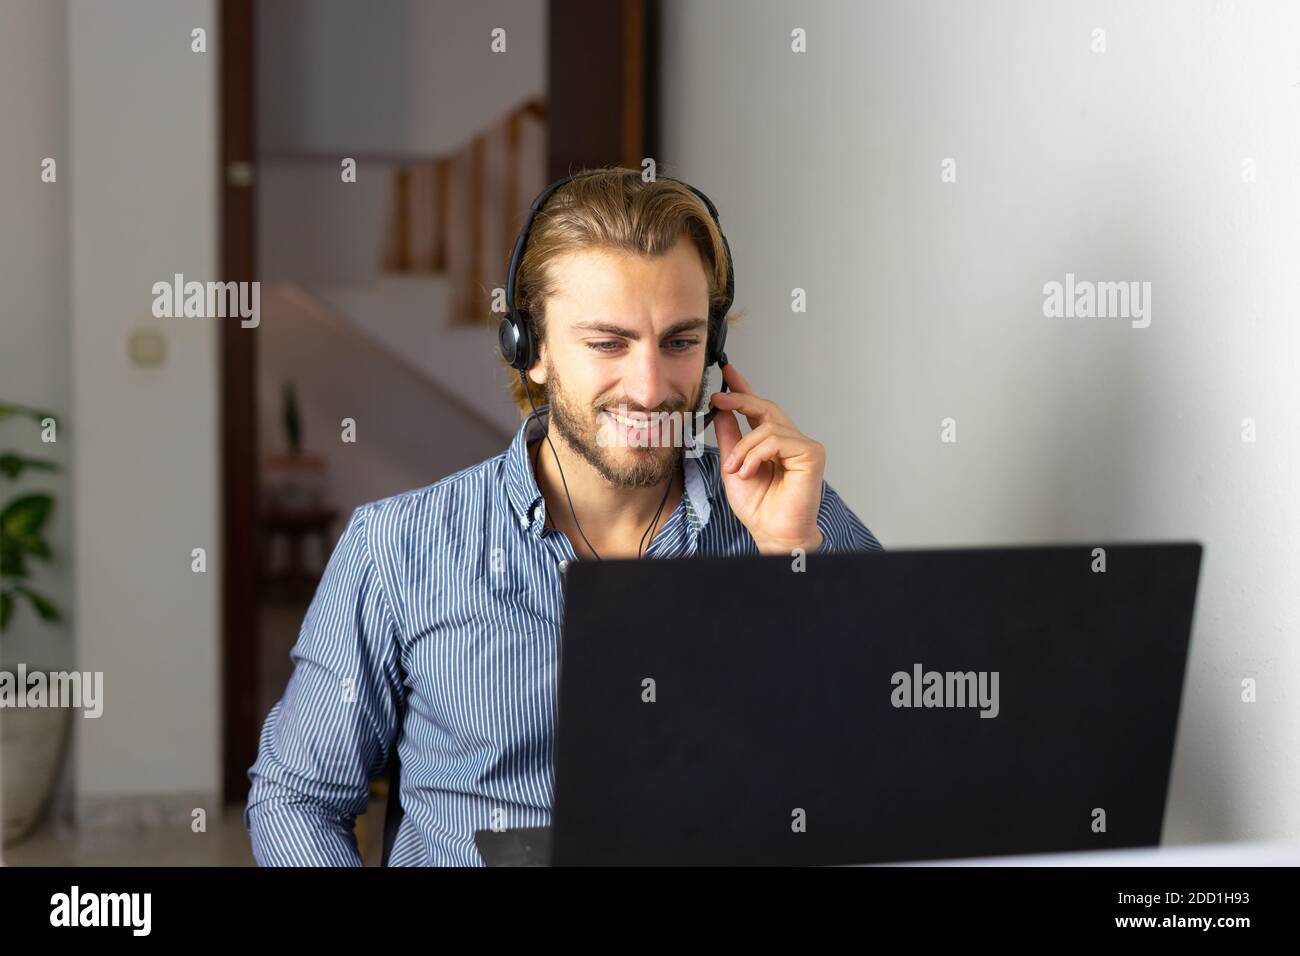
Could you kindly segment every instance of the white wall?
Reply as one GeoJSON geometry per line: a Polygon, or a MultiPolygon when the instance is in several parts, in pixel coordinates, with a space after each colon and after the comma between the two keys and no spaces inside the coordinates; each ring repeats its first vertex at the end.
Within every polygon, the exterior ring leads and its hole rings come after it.
{"type": "Polygon", "coordinates": [[[1297,639],[1300,515],[1291,494],[1300,457],[1297,306],[1300,8],[1285,2],[1016,3],[688,2],[666,0],[661,172],[689,179],[716,200],[737,262],[737,306],[750,312],[731,332],[727,352],[752,383],[829,449],[828,478],[888,548],[957,544],[1198,538],[1206,548],[1165,838],[1169,842],[1300,835],[1300,643],[1297,639]],[[1151,281],[1153,313],[1149,329],[1114,320],[1044,318],[1043,285],[1071,271],[1081,279],[1151,281]],[[1244,676],[1258,680],[1258,703],[1239,701],[1244,676]],[[791,289],[807,289],[807,314],[791,313],[791,289]],[[957,420],[957,443],[940,442],[940,419],[957,420]],[[790,52],[794,28],[807,30],[807,54],[790,52]],[[957,161],[956,183],[939,178],[945,156],[957,161]],[[1258,422],[1258,441],[1242,443],[1241,422],[1258,422]],[[1096,26],[1106,30],[1106,53],[1089,49],[1096,26]],[[1243,184],[1242,159],[1255,160],[1258,181],[1243,184]]]}
{"type": "MultiPolygon", "coordinates": [[[[0,295],[0,400],[51,410],[64,422],[70,409],[68,214],[69,183],[67,105],[66,5],[38,0],[6,0],[0,7],[0,129],[4,130],[4,148],[0,150],[0,295]],[[41,162],[48,157],[58,162],[56,183],[41,182],[41,162]]],[[[31,562],[32,586],[55,601],[65,617],[60,625],[43,624],[25,603],[18,609],[0,647],[0,663],[67,668],[72,662],[72,484],[68,469],[73,430],[64,430],[53,445],[41,442],[39,426],[27,419],[0,419],[0,452],[15,450],[28,457],[56,460],[65,470],[59,474],[26,472],[16,483],[0,477],[0,506],[21,492],[44,490],[53,494],[56,504],[46,531],[54,555],[49,565],[31,562]]]]}
{"type": "Polygon", "coordinates": [[[78,667],[104,671],[104,715],[97,720],[78,719],[75,761],[78,799],[82,812],[139,794],[201,796],[219,792],[220,719],[219,590],[221,566],[217,383],[217,320],[152,318],[151,285],[178,272],[202,282],[217,275],[217,74],[219,39],[214,0],[149,0],[128,5],[68,0],[71,143],[66,167],[71,188],[73,451],[75,485],[78,667]],[[166,335],[167,362],[154,371],[127,364],[127,332],[138,326],[157,328],[166,335]],[[190,30],[207,28],[208,53],[190,52],[190,30]],[[207,573],[191,572],[191,550],[206,548],[207,573]]]}

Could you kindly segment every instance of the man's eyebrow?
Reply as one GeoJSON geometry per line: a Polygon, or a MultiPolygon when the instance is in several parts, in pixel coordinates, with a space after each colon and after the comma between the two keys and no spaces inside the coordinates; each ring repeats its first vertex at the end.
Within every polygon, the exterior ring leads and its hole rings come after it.
{"type": "MultiPolygon", "coordinates": [[[[583,332],[593,332],[621,337],[631,340],[637,340],[641,337],[639,332],[609,323],[599,322],[584,322],[576,324],[572,327],[574,331],[583,332]]],[[[691,331],[701,330],[707,327],[707,320],[698,318],[689,318],[675,323],[665,331],[664,337],[669,337],[691,331]]]]}

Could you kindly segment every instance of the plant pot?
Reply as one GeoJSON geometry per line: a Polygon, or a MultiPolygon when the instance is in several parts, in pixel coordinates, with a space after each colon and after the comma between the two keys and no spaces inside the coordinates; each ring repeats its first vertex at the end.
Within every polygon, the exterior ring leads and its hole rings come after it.
{"type": "Polygon", "coordinates": [[[71,709],[56,707],[2,707],[0,711],[0,812],[3,816],[2,841],[4,845],[15,844],[30,833],[46,811],[62,761],[71,717],[71,709]]]}

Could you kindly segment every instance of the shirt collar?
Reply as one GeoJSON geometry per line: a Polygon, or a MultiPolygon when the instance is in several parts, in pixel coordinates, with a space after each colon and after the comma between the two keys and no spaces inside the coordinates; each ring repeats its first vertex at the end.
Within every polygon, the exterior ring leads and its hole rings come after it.
{"type": "MultiPolygon", "coordinates": [[[[549,405],[542,405],[525,419],[518,428],[506,453],[505,466],[506,493],[519,525],[539,536],[545,524],[545,502],[536,481],[529,455],[529,444],[545,435],[549,420],[549,405]]],[[[714,493],[709,481],[704,463],[711,449],[700,444],[701,454],[684,455],[685,491],[683,502],[692,540],[709,521],[714,493]]]]}

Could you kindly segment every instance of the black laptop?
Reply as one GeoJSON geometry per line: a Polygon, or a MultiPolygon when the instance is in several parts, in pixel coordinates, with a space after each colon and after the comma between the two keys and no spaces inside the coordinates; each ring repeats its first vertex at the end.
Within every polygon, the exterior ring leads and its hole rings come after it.
{"type": "Polygon", "coordinates": [[[1193,542],[903,551],[780,557],[575,562],[566,571],[552,827],[477,833],[476,843],[487,865],[830,865],[1154,846],[1160,841],[1202,548],[1193,542]]]}

